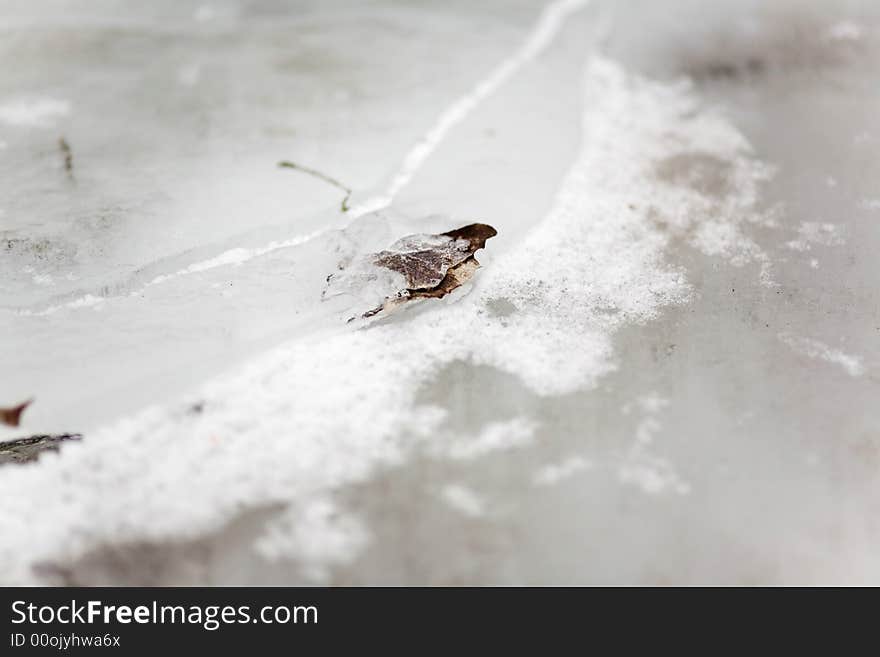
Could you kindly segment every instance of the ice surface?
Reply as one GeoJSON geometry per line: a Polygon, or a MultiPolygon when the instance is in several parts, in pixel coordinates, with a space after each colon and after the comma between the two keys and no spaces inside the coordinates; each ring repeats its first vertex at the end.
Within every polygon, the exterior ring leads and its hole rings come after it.
{"type": "Polygon", "coordinates": [[[0,548],[4,583],[297,583],[878,582],[876,365],[877,250],[876,198],[880,16],[872,3],[695,1],[418,3],[352,2],[160,2],[134,6],[105,2],[4,2],[3,53],[20,64],[0,78],[0,338],[6,348],[0,400],[38,399],[25,417],[27,432],[84,430],[86,439],[27,467],[0,466],[0,548]],[[433,235],[478,220],[500,231],[478,255],[483,267],[465,289],[366,326],[345,324],[353,309],[401,288],[402,279],[368,259],[406,235],[433,235]],[[340,212],[338,190],[294,170],[276,168],[281,159],[322,171],[353,189],[354,211],[340,212]],[[72,170],[66,168],[62,137],[71,148],[72,170]]]}

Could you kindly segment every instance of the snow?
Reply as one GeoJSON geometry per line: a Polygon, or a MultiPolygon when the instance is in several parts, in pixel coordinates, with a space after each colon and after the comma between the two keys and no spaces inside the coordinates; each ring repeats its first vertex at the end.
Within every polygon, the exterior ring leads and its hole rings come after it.
{"type": "MultiPolygon", "coordinates": [[[[443,365],[460,360],[489,365],[514,375],[538,395],[561,395],[589,387],[617,366],[611,337],[620,326],[654,318],[664,305],[686,303],[691,291],[682,272],[666,263],[662,254],[671,237],[653,221],[649,207],[689,216],[691,197],[667,192],[667,182],[645,183],[644,165],[668,154],[670,140],[677,149],[708,151],[742,166],[742,142],[725,123],[698,112],[686,87],[653,83],[628,75],[612,61],[591,57],[584,75],[583,149],[562,182],[551,211],[509,252],[496,255],[471,291],[398,322],[349,331],[344,324],[282,345],[202,387],[190,397],[204,401],[204,412],[189,418],[179,403],[150,410],[90,434],[89,440],[31,471],[16,472],[3,482],[19,491],[65,482],[57,514],[37,495],[24,497],[40,503],[47,536],[35,543],[22,527],[33,512],[18,498],[4,510],[5,560],[14,574],[32,559],[45,560],[77,554],[102,541],[119,539],[133,530],[156,538],[218,527],[239,507],[289,500],[292,507],[322,499],[336,486],[364,478],[380,464],[404,458],[407,431],[430,432],[432,418],[412,402],[420,382],[443,365]],[[484,313],[488,299],[507,298],[518,310],[502,321],[484,313]],[[106,503],[108,478],[127,483],[106,503]],[[21,561],[19,540],[32,543],[26,559],[21,561]]],[[[650,492],[683,485],[670,478],[666,465],[638,456],[620,470],[622,481],[634,481],[650,492]]],[[[489,432],[459,453],[482,451],[493,430],[489,432]]],[[[476,504],[461,504],[462,495],[452,495],[459,507],[476,516],[476,504]]],[[[227,251],[220,264],[241,263],[239,254],[227,251]]]]}
{"type": "MultiPolygon", "coordinates": [[[[27,466],[0,468],[0,582],[37,584],[109,550],[206,542],[224,559],[233,548],[229,533],[244,514],[267,512],[233,564],[246,576],[257,560],[285,582],[375,581],[402,562],[419,564],[415,581],[546,581],[563,579],[639,581],[654,565],[678,582],[718,571],[748,578],[755,563],[766,581],[853,574],[834,563],[841,547],[868,572],[877,565],[867,520],[877,489],[849,452],[874,455],[876,445],[856,442],[877,423],[868,409],[875,282],[867,262],[875,232],[850,210],[870,195],[871,152],[838,161],[799,136],[833,129],[784,112],[801,85],[852,117],[846,134],[869,124],[874,92],[847,80],[866,97],[832,102],[820,76],[710,80],[695,73],[700,47],[739,59],[756,24],[778,66],[804,62],[771,38],[790,23],[731,1],[715,19],[694,3],[681,3],[693,32],[681,39],[667,9],[641,7],[644,23],[624,18],[634,7],[576,0],[544,3],[315,3],[310,5],[157,3],[122,16],[108,3],[62,12],[13,2],[4,10],[16,35],[44,34],[0,87],[0,178],[3,186],[0,338],[7,348],[0,400],[37,397],[22,429],[29,433],[83,430],[86,438],[27,466]],[[346,321],[402,287],[399,276],[372,267],[369,257],[409,235],[433,235],[478,220],[499,230],[476,256],[482,266],[472,281],[442,300],[421,301],[371,323],[346,321]],[[351,186],[353,209],[340,212],[338,190],[276,163],[289,158],[351,186]],[[853,499],[852,518],[840,520],[839,545],[826,537],[836,504],[853,499]],[[822,463],[853,463],[852,483],[842,490],[822,463]],[[142,39],[162,46],[146,68],[129,58],[142,39]],[[460,545],[513,555],[495,569],[460,545]],[[74,32],[82,41],[68,66],[54,49],[74,32]],[[57,146],[60,136],[72,147],[74,171],[66,177],[57,146]],[[798,157],[811,164],[810,179],[836,182],[804,187],[798,157]],[[809,475],[800,470],[802,441],[814,455],[809,475]],[[758,566],[797,552],[781,571],[758,566]],[[851,442],[824,439],[844,424],[851,442]],[[734,31],[729,42],[711,36],[718,25],[734,31]],[[461,561],[485,567],[458,572],[461,561]],[[70,78],[72,64],[89,73],[70,78]]],[[[837,61],[838,47],[871,48],[871,26],[827,11],[807,32],[830,35],[817,62],[837,61]]]]}
{"type": "Polygon", "coordinates": [[[818,340],[794,335],[788,332],[779,333],[779,339],[797,353],[812,358],[822,360],[840,367],[850,376],[857,377],[865,373],[865,369],[859,356],[846,353],[839,349],[829,346],[818,340]]]}

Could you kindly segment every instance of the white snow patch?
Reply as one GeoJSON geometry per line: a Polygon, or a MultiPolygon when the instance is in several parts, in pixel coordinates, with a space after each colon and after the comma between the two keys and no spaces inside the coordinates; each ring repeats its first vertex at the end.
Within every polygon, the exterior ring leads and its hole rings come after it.
{"type": "Polygon", "coordinates": [[[471,488],[461,484],[448,484],[441,490],[441,497],[445,503],[453,509],[467,516],[475,518],[485,515],[485,503],[481,497],[471,488]]]}
{"type": "Polygon", "coordinates": [[[179,83],[184,86],[190,87],[196,85],[201,78],[202,69],[200,64],[190,64],[179,67],[177,78],[179,83]]]}
{"type": "Polygon", "coordinates": [[[33,311],[25,309],[17,311],[19,315],[32,316],[45,316],[53,314],[61,310],[88,308],[98,308],[104,303],[105,299],[91,294],[87,294],[65,303],[53,305],[38,311],[33,311]]]}
{"type": "Polygon", "coordinates": [[[637,398],[637,402],[644,412],[649,413],[657,413],[670,404],[669,401],[655,392],[637,398]]]}
{"type": "MultiPolygon", "coordinates": [[[[643,151],[654,150],[655,173],[662,186],[643,199],[632,196],[638,207],[648,207],[654,221],[672,235],[684,240],[706,255],[723,258],[736,267],[755,262],[761,266],[760,283],[773,286],[770,257],[749,234],[754,227],[775,228],[778,224],[779,208],[762,209],[760,202],[762,185],[776,173],[774,168],[756,159],[748,141],[721,113],[704,109],[691,93],[692,83],[684,81],[675,86],[654,87],[655,106],[651,107],[646,99],[644,111],[655,114],[655,121],[671,126],[665,135],[652,134],[643,151]]],[[[652,124],[650,120],[640,120],[646,127],[652,124]]]]}
{"type": "Polygon", "coordinates": [[[683,495],[690,493],[690,485],[681,480],[668,461],[658,458],[652,458],[622,464],[618,471],[618,476],[621,483],[637,487],[645,493],[654,495],[670,491],[683,495]]]}
{"type": "Polygon", "coordinates": [[[568,458],[558,463],[543,465],[534,475],[532,481],[534,486],[552,486],[570,478],[583,471],[591,469],[594,465],[591,461],[583,457],[577,455],[568,458]]]}
{"type": "Polygon", "coordinates": [[[802,252],[811,250],[813,245],[832,246],[842,245],[844,242],[841,231],[837,225],[826,222],[822,223],[818,222],[801,222],[797,230],[798,237],[794,240],[787,242],[786,245],[789,249],[802,252]]]}
{"type": "MultiPolygon", "coordinates": [[[[650,494],[659,494],[670,491],[683,495],[690,493],[690,485],[679,476],[670,460],[655,454],[652,448],[656,436],[663,427],[657,416],[670,402],[655,393],[651,393],[635,400],[643,415],[636,427],[634,441],[617,467],[618,480],[623,484],[636,486],[644,492],[650,494]]],[[[623,408],[625,413],[629,405],[623,408]]]]}
{"type": "Polygon", "coordinates": [[[446,453],[450,458],[458,460],[472,460],[493,452],[518,448],[531,444],[536,426],[536,422],[524,417],[518,417],[510,420],[490,423],[475,436],[456,439],[446,448],[446,453]]]}
{"type": "Polygon", "coordinates": [[[836,41],[858,41],[863,35],[864,31],[862,27],[853,21],[845,20],[836,23],[829,28],[827,32],[827,38],[836,41]]]}
{"type": "Polygon", "coordinates": [[[865,369],[859,357],[847,354],[840,350],[829,346],[817,340],[798,336],[787,332],[778,333],[778,338],[795,352],[813,359],[819,359],[840,366],[851,376],[856,377],[864,373],[865,369]]]}
{"type": "Polygon", "coordinates": [[[50,127],[54,125],[57,119],[70,114],[70,103],[66,100],[46,97],[27,98],[23,97],[10,100],[0,105],[0,122],[11,126],[28,127],[50,127]]]}
{"type": "Polygon", "coordinates": [[[206,4],[197,7],[193,14],[194,20],[198,22],[208,22],[216,18],[218,13],[216,7],[206,4]]]}
{"type": "Polygon", "coordinates": [[[312,581],[323,582],[327,579],[330,567],[351,562],[370,542],[369,533],[358,519],[339,510],[334,502],[322,497],[289,508],[279,520],[274,521],[264,535],[257,539],[255,546],[257,553],[270,560],[293,559],[303,565],[304,575],[312,581]]]}

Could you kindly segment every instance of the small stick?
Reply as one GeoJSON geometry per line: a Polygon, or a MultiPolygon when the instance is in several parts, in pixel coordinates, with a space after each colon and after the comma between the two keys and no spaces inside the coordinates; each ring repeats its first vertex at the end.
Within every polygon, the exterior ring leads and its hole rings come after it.
{"type": "Polygon", "coordinates": [[[341,205],[341,211],[346,213],[349,209],[348,201],[352,193],[352,190],[335,179],[319,171],[306,167],[297,164],[289,161],[282,161],[277,165],[282,168],[290,168],[318,178],[332,185],[345,192],[345,196],[342,200],[341,205]]]}
{"type": "Polygon", "coordinates": [[[64,167],[68,176],[72,181],[73,177],[73,160],[72,149],[64,137],[60,137],[58,143],[60,149],[64,159],[64,167]]]}

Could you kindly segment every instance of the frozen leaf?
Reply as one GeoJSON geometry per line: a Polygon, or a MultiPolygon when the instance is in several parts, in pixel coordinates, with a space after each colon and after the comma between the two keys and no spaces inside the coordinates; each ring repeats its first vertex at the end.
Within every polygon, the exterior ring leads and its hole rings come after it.
{"type": "Polygon", "coordinates": [[[449,269],[463,262],[477,250],[484,247],[486,240],[497,234],[493,227],[483,224],[472,224],[458,229],[437,235],[422,234],[407,236],[399,240],[386,250],[375,255],[373,261],[378,266],[386,268],[404,275],[408,290],[421,290],[433,288],[439,285],[449,269]]]}
{"type": "Polygon", "coordinates": [[[373,264],[403,275],[406,288],[399,291],[396,296],[387,298],[383,304],[363,314],[364,318],[373,316],[383,311],[388,311],[413,299],[422,298],[441,298],[472,278],[479,265],[473,254],[485,246],[486,240],[496,235],[497,231],[489,225],[476,223],[438,235],[422,234],[406,236],[372,257],[373,264]]]}
{"type": "Polygon", "coordinates": [[[33,401],[29,400],[10,408],[0,408],[0,423],[14,427],[19,427],[21,415],[24,411],[33,401]]]}

